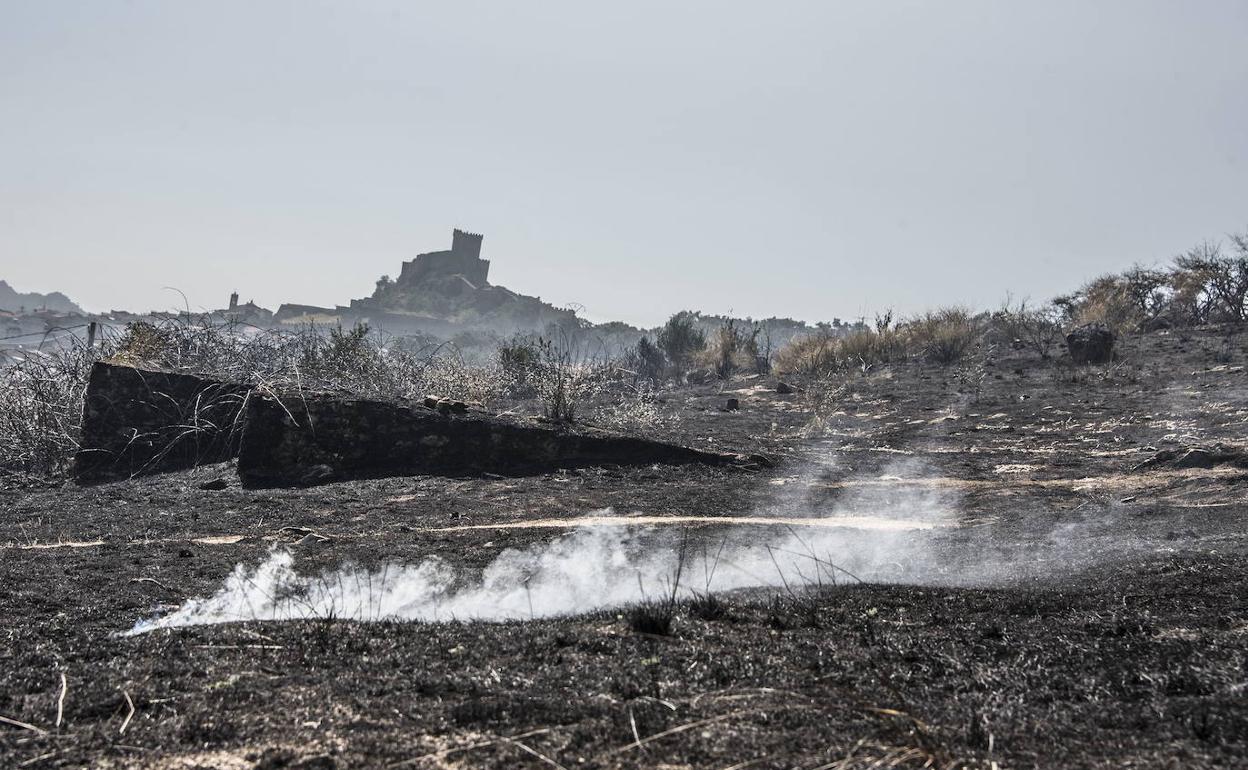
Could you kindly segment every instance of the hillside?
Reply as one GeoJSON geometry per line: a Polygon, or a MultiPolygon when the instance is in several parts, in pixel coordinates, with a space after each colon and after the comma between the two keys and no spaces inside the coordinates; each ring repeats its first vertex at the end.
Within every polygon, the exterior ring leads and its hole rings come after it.
{"type": "Polygon", "coordinates": [[[45,294],[34,292],[20,292],[11,287],[5,280],[0,280],[0,310],[5,310],[13,312],[32,311],[44,309],[55,312],[85,314],[85,311],[64,294],[56,291],[45,294]]]}

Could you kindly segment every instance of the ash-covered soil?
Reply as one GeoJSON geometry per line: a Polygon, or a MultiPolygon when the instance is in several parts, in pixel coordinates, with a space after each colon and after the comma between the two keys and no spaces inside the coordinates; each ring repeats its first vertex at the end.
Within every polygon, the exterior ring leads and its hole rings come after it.
{"type": "Polygon", "coordinates": [[[905,767],[1243,766],[1248,763],[1248,537],[1248,469],[1229,461],[1178,460],[1186,448],[1248,445],[1248,334],[1218,328],[1132,337],[1122,342],[1120,364],[1075,369],[1005,349],[959,367],[903,365],[855,376],[839,387],[778,395],[773,377],[664,391],[665,408],[677,419],[652,431],[688,444],[771,454],[778,466],[757,472],[699,467],[585,470],[525,478],[392,478],[293,490],[243,490],[227,465],[86,488],[11,480],[0,494],[0,767],[321,768],[358,767],[905,767]],[[349,617],[194,626],[118,635],[193,598],[213,595],[239,564],[254,569],[276,548],[289,550],[301,575],[331,577],[343,564],[383,573],[439,556],[466,582],[507,549],[533,549],[564,539],[587,514],[598,517],[586,531],[628,533],[628,548],[691,554],[685,580],[698,590],[708,554],[793,543],[819,545],[800,581],[780,563],[749,587],[678,602],[669,633],[639,623],[636,609],[613,607],[566,617],[480,622],[360,622],[349,617]],[[728,397],[740,398],[740,412],[720,411],[728,397]],[[1137,468],[1160,451],[1167,461],[1137,468]],[[220,477],[226,489],[200,488],[220,477]]]}

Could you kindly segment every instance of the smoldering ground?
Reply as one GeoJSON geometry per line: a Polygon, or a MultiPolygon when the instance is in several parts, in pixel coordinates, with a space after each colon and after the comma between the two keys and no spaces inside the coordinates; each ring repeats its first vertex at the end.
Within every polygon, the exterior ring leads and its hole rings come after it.
{"type": "Polygon", "coordinates": [[[1112,511],[1097,505],[1054,525],[1052,516],[1042,517],[1049,525],[1024,539],[997,537],[993,524],[962,520],[959,485],[934,475],[919,461],[907,460],[887,466],[882,474],[842,484],[833,497],[820,487],[827,468],[814,464],[797,476],[772,479],[770,500],[749,517],[652,517],[619,515],[607,508],[572,519],[521,522],[510,527],[572,527],[566,534],[522,548],[505,549],[479,573],[457,567],[449,557],[432,556],[414,564],[387,564],[370,570],[350,564],[319,574],[300,574],[298,557],[287,548],[273,549],[259,565],[240,564],[212,596],[190,599],[171,613],[139,622],[128,634],[201,624],[318,618],[431,621],[465,620],[496,621],[571,615],[605,608],[749,588],[768,588],[792,592],[815,586],[862,582],[962,586],[985,586],[1066,573],[1131,552],[1167,547],[1165,543],[1127,536],[1112,511]]]}

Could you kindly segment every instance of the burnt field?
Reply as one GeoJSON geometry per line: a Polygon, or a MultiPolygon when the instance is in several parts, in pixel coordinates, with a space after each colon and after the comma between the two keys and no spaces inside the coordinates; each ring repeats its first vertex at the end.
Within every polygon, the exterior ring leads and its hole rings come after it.
{"type": "Polygon", "coordinates": [[[674,420],[652,432],[693,447],[767,454],[774,468],[679,467],[593,468],[522,477],[403,477],[277,490],[243,489],[229,463],[89,487],[13,480],[0,494],[0,634],[0,767],[315,768],[358,767],[634,767],[705,768],[1242,766],[1248,759],[1248,536],[1248,468],[1241,453],[1248,427],[1248,335],[1221,327],[1126,337],[1114,365],[1075,367],[1007,350],[953,367],[907,362],[777,393],[775,377],[737,377],[726,383],[665,389],[659,395],[674,420]]]}

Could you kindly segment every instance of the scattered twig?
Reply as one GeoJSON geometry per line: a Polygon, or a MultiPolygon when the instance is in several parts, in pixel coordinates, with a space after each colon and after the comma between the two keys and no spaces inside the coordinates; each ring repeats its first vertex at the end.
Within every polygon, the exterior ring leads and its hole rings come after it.
{"type": "Polygon", "coordinates": [[[6,724],[41,734],[46,734],[47,731],[35,725],[18,720],[2,716],[0,716],[0,723],[6,724]]]}
{"type": "Polygon", "coordinates": [[[555,728],[540,728],[512,736],[504,736],[463,746],[445,749],[399,761],[388,765],[389,768],[407,767],[429,759],[440,759],[454,753],[484,748],[512,741],[550,732],[555,728]]]}
{"type": "Polygon", "coordinates": [[[600,759],[638,748],[657,740],[703,726],[735,717],[747,715],[756,712],[744,711],[737,711],[683,724],[651,735],[643,739],[612,750],[600,755],[600,759]]]}
{"type": "Polygon", "coordinates": [[[130,579],[132,583],[149,583],[157,586],[171,593],[182,595],[185,593],[162,582],[155,578],[149,577],[139,577],[130,579]]]}
{"type": "Polygon", "coordinates": [[[630,725],[634,738],[634,743],[637,748],[641,748],[641,740],[635,719],[634,713],[630,705],[628,712],[630,725]]]}
{"type": "Polygon", "coordinates": [[[504,738],[504,741],[520,749],[559,770],[568,770],[556,761],[532,748],[515,738],[504,738]]]}
{"type": "Polygon", "coordinates": [[[54,757],[59,751],[52,751],[31,758],[20,763],[15,767],[20,768],[28,767],[37,764],[42,761],[54,757]]]}
{"type": "Polygon", "coordinates": [[[58,729],[62,726],[64,707],[68,686],[66,673],[62,671],[61,676],[61,691],[57,703],[55,726],[58,729]]]}
{"type": "Polygon", "coordinates": [[[129,707],[129,711],[124,720],[119,730],[119,734],[124,734],[136,711],[134,703],[127,691],[123,690],[122,693],[129,707]]]}

